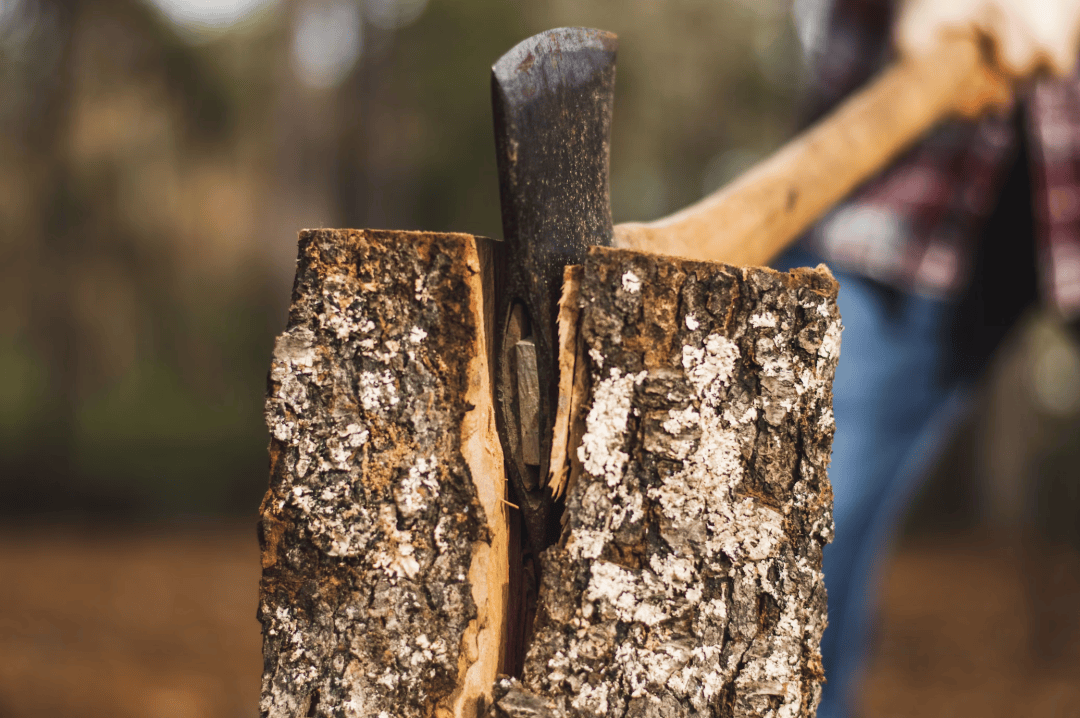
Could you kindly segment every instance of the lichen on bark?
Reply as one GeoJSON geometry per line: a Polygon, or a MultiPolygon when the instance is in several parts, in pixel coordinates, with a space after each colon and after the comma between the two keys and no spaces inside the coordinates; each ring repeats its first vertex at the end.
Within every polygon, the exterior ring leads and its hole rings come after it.
{"type": "Polygon", "coordinates": [[[263,716],[430,716],[452,714],[468,669],[477,662],[478,627],[477,558],[489,563],[493,528],[492,466],[501,471],[501,455],[481,457],[467,449],[475,433],[476,393],[489,393],[483,326],[478,240],[470,236],[371,231],[317,230],[302,232],[288,328],[276,341],[265,408],[271,436],[271,485],[261,507],[260,538],[264,562],[259,613],[264,633],[263,716]],[[487,459],[486,476],[474,475],[487,459]]]}
{"type": "Polygon", "coordinates": [[[833,429],[830,386],[840,347],[835,284],[825,268],[783,274],[596,247],[590,252],[576,297],[581,310],[577,359],[572,406],[584,405],[584,416],[563,428],[578,462],[571,472],[561,541],[543,553],[539,610],[521,677],[494,680],[505,639],[508,555],[503,459],[494,428],[489,360],[490,292],[485,284],[487,244],[469,235],[336,230],[302,232],[289,326],[276,342],[265,409],[271,437],[271,482],[261,509],[262,578],[259,615],[264,631],[263,717],[312,716],[556,718],[594,716],[677,718],[684,715],[794,718],[814,715],[822,677],[818,646],[826,622],[820,551],[831,535],[831,495],[826,472],[833,429]]]}
{"type": "Polygon", "coordinates": [[[819,644],[825,625],[825,594],[821,571],[821,549],[831,536],[831,491],[826,474],[832,436],[831,383],[839,352],[840,322],[835,303],[837,286],[826,268],[781,274],[764,268],[740,268],[595,247],[586,262],[579,299],[590,380],[584,438],[577,452],[584,471],[567,498],[562,541],[542,556],[543,578],[536,628],[520,683],[503,683],[491,713],[507,717],[523,711],[556,716],[743,716],[791,718],[815,715],[822,679],[819,644]]]}

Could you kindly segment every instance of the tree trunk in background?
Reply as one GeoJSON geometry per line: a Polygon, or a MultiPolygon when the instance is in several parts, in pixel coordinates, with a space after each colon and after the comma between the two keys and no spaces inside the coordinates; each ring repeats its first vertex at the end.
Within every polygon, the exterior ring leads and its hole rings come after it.
{"type": "Polygon", "coordinates": [[[260,616],[264,629],[263,716],[509,716],[814,716],[821,692],[820,638],[826,622],[820,551],[831,534],[831,493],[826,474],[832,435],[831,383],[840,349],[835,283],[824,268],[782,274],[596,247],[589,253],[580,289],[580,357],[587,370],[584,412],[571,436],[580,437],[560,542],[543,553],[538,613],[520,677],[494,680],[503,640],[507,546],[501,458],[492,430],[485,316],[480,299],[484,243],[463,235],[319,231],[304,233],[289,326],[276,345],[266,412],[271,430],[271,486],[262,508],[263,577],[260,616]]]}
{"type": "Polygon", "coordinates": [[[408,216],[401,206],[409,193],[402,188],[402,176],[414,168],[413,163],[400,161],[409,148],[395,147],[405,129],[400,125],[402,112],[390,75],[395,65],[396,31],[379,28],[365,22],[363,26],[363,53],[352,72],[335,92],[335,169],[334,195],[338,215],[345,226],[362,227],[401,226],[401,219],[408,216]]]}
{"type": "Polygon", "coordinates": [[[74,106],[76,57],[76,38],[85,8],[81,0],[61,1],[42,2],[41,13],[54,21],[34,39],[42,45],[31,47],[47,58],[51,53],[53,66],[35,90],[21,129],[28,156],[33,157],[36,173],[30,178],[40,187],[37,225],[39,244],[30,251],[36,250],[37,277],[30,300],[29,335],[35,351],[41,357],[45,372],[37,426],[33,429],[34,445],[29,447],[25,477],[32,479],[19,488],[32,496],[27,503],[45,508],[50,500],[73,489],[76,415],[80,387],[78,326],[75,316],[74,278],[79,244],[79,208],[74,204],[77,196],[68,139],[74,106]]]}

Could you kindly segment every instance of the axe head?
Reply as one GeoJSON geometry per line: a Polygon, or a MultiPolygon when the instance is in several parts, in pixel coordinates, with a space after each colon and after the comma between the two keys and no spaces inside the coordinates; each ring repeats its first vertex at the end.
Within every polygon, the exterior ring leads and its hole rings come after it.
{"type": "Polygon", "coordinates": [[[617,38],[613,33],[583,28],[558,28],[528,38],[506,53],[492,68],[492,89],[504,241],[497,244],[495,263],[496,361],[496,411],[513,497],[521,508],[529,543],[537,552],[557,538],[558,521],[554,519],[547,484],[555,410],[558,400],[556,312],[565,266],[582,263],[589,245],[611,245],[613,239],[608,173],[617,38]]]}

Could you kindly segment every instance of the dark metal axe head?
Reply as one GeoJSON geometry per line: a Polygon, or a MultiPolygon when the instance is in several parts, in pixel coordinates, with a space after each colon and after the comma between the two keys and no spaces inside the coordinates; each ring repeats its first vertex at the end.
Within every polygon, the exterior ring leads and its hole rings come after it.
{"type": "Polygon", "coordinates": [[[504,239],[496,251],[496,320],[498,324],[496,386],[498,423],[514,499],[520,504],[530,544],[538,550],[549,544],[558,522],[551,519],[551,498],[545,487],[558,397],[556,316],[565,265],[582,263],[589,245],[611,245],[613,237],[608,176],[617,38],[613,33],[583,28],[557,28],[523,40],[493,66],[492,87],[504,239]]]}

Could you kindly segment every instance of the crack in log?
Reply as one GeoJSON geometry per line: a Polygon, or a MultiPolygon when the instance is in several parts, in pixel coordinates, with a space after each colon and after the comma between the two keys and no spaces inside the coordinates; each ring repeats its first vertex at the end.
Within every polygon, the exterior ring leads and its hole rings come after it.
{"type": "Polygon", "coordinates": [[[513,545],[501,451],[494,435],[491,392],[490,286],[484,241],[466,235],[320,230],[303,233],[290,325],[278,340],[268,385],[267,418],[271,433],[271,485],[262,506],[263,577],[259,613],[264,629],[263,716],[398,716],[421,718],[517,718],[730,716],[734,718],[804,718],[815,714],[822,677],[818,646],[826,622],[820,551],[831,536],[831,493],[826,474],[832,431],[830,387],[840,345],[835,283],[824,268],[784,274],[595,247],[581,272],[579,333],[572,367],[583,417],[560,424],[575,463],[551,477],[564,482],[566,505],[558,541],[543,551],[535,626],[515,639],[526,651],[518,679],[496,679],[500,656],[513,655],[507,629],[508,609],[507,561],[513,545]]]}

